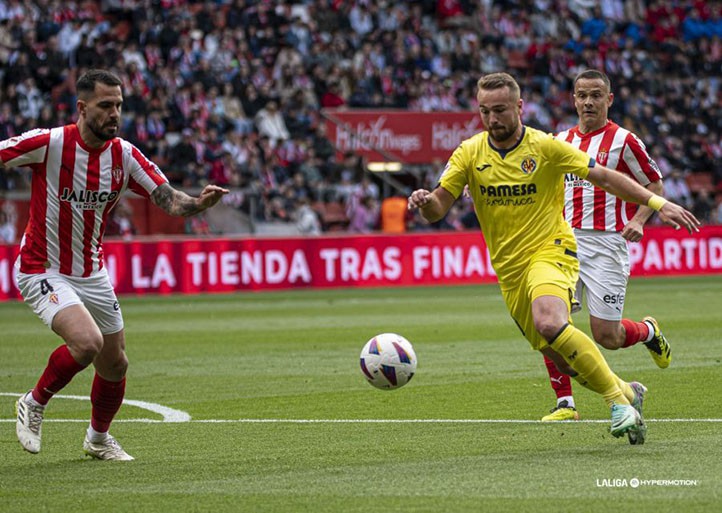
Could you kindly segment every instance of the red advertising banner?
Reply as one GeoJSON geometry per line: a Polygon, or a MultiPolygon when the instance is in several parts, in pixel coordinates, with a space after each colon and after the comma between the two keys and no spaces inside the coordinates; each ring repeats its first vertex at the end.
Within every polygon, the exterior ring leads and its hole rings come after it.
{"type": "Polygon", "coordinates": [[[406,163],[428,163],[438,160],[445,163],[453,151],[461,141],[483,130],[478,112],[411,112],[399,110],[365,111],[324,111],[327,118],[327,135],[341,153],[349,151],[365,156],[370,161],[384,161],[391,160],[406,163]]]}
{"type": "MultiPolygon", "coordinates": [[[[104,245],[106,266],[119,294],[224,292],[272,289],[474,284],[495,282],[496,278],[483,240],[479,232],[409,234],[277,239],[237,239],[233,238],[160,241],[107,241],[104,245]]],[[[656,276],[722,273],[722,226],[708,226],[695,236],[668,228],[647,228],[643,242],[629,245],[632,276],[656,276]]],[[[18,250],[17,246],[0,245],[0,301],[20,298],[14,282],[12,266],[18,250]]]]}

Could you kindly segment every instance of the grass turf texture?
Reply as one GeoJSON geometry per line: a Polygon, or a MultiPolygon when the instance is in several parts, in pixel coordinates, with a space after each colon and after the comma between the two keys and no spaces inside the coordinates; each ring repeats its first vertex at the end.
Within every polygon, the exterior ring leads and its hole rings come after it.
{"type": "MultiPolygon", "coordinates": [[[[496,286],[306,291],[191,297],[122,298],[130,366],[126,398],[156,403],[190,413],[193,423],[146,423],[136,419],[162,419],[158,414],[125,404],[111,431],[137,460],[126,464],[83,459],[81,445],[90,403],[56,397],[47,411],[42,453],[33,456],[21,450],[14,433],[13,397],[0,396],[0,511],[159,511],[345,512],[360,511],[564,511],[615,512],[713,511],[722,507],[722,423],[650,422],[647,444],[635,448],[608,435],[608,411],[599,397],[577,386],[574,393],[583,419],[599,419],[604,423],[249,423],[209,421],[248,419],[406,420],[411,419],[495,419],[538,420],[555,402],[541,357],[531,350],[508,316],[496,286]],[[420,361],[416,377],[405,388],[385,393],[366,384],[358,366],[359,351],[369,337],[387,330],[401,333],[413,343],[420,361]],[[632,478],[643,480],[693,480],[694,486],[628,485],[632,478]]],[[[643,346],[604,354],[620,377],[642,381],[650,389],[644,415],[649,419],[722,418],[722,345],[722,277],[631,281],[625,312],[631,319],[654,314],[673,346],[673,366],[658,370],[643,346]]],[[[32,386],[58,341],[23,303],[0,304],[0,393],[20,393],[32,386]]],[[[88,396],[92,374],[86,369],[61,394],[88,396]]],[[[586,313],[575,316],[576,324],[588,332],[586,313]]]]}

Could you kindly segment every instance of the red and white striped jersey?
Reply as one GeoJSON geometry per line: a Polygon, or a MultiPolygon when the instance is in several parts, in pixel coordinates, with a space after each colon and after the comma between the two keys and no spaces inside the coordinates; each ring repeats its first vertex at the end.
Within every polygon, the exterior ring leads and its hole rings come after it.
{"type": "MultiPolygon", "coordinates": [[[[609,120],[605,126],[596,131],[584,134],[579,131],[578,125],[568,130],[560,132],[556,137],[569,143],[590,155],[598,164],[623,173],[645,186],[662,178],[659,168],[647,152],[643,143],[636,135],[609,120]]],[[[565,218],[574,228],[603,231],[621,231],[637,210],[637,205],[628,203],[574,175],[567,175],[565,179],[565,218]]]]}
{"type": "Polygon", "coordinates": [[[76,124],[49,129],[37,129],[0,142],[0,160],[5,167],[29,167],[33,172],[29,219],[21,242],[20,257],[20,272],[31,274],[43,273],[51,269],[66,275],[87,277],[103,267],[102,239],[110,212],[127,187],[146,197],[167,180],[163,173],[132,144],[120,138],[114,138],[99,149],[92,149],[83,142],[76,124]]]}

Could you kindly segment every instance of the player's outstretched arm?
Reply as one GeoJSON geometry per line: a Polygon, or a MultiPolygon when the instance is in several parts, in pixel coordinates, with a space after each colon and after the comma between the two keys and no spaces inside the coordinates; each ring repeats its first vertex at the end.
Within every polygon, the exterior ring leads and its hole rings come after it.
{"type": "MultiPolygon", "coordinates": [[[[637,211],[624,227],[621,232],[622,237],[627,240],[633,242],[638,242],[643,238],[644,232],[644,226],[650,217],[654,214],[654,210],[645,205],[640,205],[637,211]]],[[[659,196],[663,196],[664,192],[664,188],[662,180],[651,182],[645,187],[651,192],[659,196]]]]}
{"type": "Polygon", "coordinates": [[[699,230],[700,222],[691,212],[653,193],[623,174],[596,164],[590,171],[587,179],[595,185],[626,201],[648,206],[662,214],[661,220],[677,229],[684,226],[690,234],[699,230]]]}
{"type": "Polygon", "coordinates": [[[198,197],[193,197],[181,191],[175,189],[167,183],[156,188],[151,195],[151,201],[170,215],[177,216],[190,216],[196,214],[213,206],[219,201],[221,197],[229,192],[228,190],[214,185],[208,185],[203,189],[198,197]]]}
{"type": "Polygon", "coordinates": [[[418,208],[423,218],[431,223],[438,221],[444,217],[454,202],[455,200],[454,196],[445,189],[441,187],[437,187],[434,191],[430,192],[424,189],[419,189],[412,192],[408,199],[408,209],[413,210],[418,208]]]}

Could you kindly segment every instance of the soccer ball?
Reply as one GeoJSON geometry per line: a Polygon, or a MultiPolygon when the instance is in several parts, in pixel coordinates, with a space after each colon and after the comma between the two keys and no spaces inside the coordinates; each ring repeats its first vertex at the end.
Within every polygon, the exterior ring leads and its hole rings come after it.
{"type": "Polygon", "coordinates": [[[410,381],[414,375],[417,365],[417,358],[414,350],[410,342],[402,336],[392,333],[384,333],[374,337],[367,342],[361,351],[360,360],[360,367],[368,382],[375,387],[386,390],[400,388],[410,381]]]}

